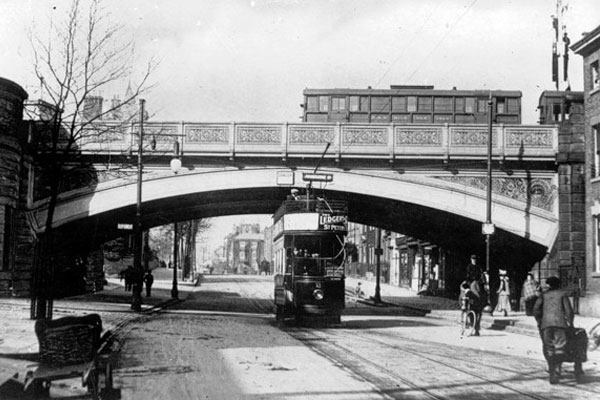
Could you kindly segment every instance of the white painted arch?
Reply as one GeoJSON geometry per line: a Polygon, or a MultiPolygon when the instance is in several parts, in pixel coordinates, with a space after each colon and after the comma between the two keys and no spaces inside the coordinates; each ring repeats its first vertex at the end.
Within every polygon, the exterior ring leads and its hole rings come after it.
{"type": "MultiPolygon", "coordinates": [[[[432,178],[395,174],[384,175],[364,170],[359,171],[353,170],[349,171],[328,169],[320,171],[333,174],[333,182],[327,183],[327,189],[343,192],[372,196],[424,206],[483,222],[486,214],[486,197],[482,191],[432,178]]],[[[228,168],[199,171],[189,171],[176,175],[165,173],[155,173],[144,175],[142,201],[147,202],[200,193],[227,190],[242,190],[277,186],[278,173],[291,170],[279,168],[263,168],[237,169],[228,168]]],[[[70,222],[135,205],[137,196],[137,187],[135,178],[117,180],[101,184],[92,190],[82,190],[65,193],[60,197],[54,216],[54,226],[60,226],[70,222]]],[[[549,248],[555,241],[558,231],[558,220],[551,212],[535,209],[527,212],[524,204],[494,195],[492,205],[493,222],[499,228],[549,248]]],[[[45,202],[35,203],[30,214],[33,223],[38,231],[42,230],[46,215],[45,202]]],[[[312,171],[297,169],[293,173],[296,186],[303,187],[302,173],[312,171]]]]}

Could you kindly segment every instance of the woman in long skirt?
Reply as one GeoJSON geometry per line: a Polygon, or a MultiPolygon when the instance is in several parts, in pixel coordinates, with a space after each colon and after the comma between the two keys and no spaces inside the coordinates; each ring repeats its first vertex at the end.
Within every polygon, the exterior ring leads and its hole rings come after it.
{"type": "Polygon", "coordinates": [[[498,302],[495,309],[495,312],[503,312],[505,317],[511,309],[510,301],[510,297],[509,278],[505,275],[500,274],[500,286],[497,292],[498,296],[498,302]]]}

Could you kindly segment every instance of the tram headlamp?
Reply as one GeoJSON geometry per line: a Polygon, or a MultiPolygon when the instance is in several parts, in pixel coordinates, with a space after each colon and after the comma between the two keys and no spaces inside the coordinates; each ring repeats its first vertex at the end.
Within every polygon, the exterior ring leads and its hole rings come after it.
{"type": "Polygon", "coordinates": [[[322,300],[324,297],[324,292],[320,289],[315,289],[313,292],[313,297],[317,300],[322,300]]]}

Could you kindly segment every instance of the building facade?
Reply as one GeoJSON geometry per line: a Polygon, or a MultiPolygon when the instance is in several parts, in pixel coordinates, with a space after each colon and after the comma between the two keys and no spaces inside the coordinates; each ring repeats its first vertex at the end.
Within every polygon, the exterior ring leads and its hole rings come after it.
{"type": "Polygon", "coordinates": [[[583,57],[585,118],[585,140],[586,144],[585,157],[586,169],[585,173],[586,189],[586,252],[587,256],[585,266],[585,290],[579,304],[581,314],[600,316],[600,25],[572,46],[572,50],[583,57]]]}
{"type": "Polygon", "coordinates": [[[265,258],[264,253],[264,233],[261,232],[259,224],[241,224],[235,227],[235,231],[226,238],[226,251],[227,272],[237,274],[260,274],[260,262],[265,258]]]}

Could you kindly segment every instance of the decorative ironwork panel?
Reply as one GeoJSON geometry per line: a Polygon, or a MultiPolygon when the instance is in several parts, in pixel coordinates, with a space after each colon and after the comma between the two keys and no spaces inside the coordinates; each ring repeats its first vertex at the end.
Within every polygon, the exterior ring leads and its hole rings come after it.
{"type": "Polygon", "coordinates": [[[81,137],[80,144],[95,143],[121,143],[128,142],[130,137],[127,131],[129,126],[119,125],[95,125],[87,128],[81,133],[81,137]]]}
{"type": "Polygon", "coordinates": [[[281,136],[282,132],[281,127],[257,126],[238,126],[236,129],[237,143],[246,144],[281,144],[281,136]]]}
{"type": "MultiPolygon", "coordinates": [[[[467,147],[472,146],[476,147],[483,146],[487,146],[489,133],[487,128],[479,127],[450,127],[450,137],[451,145],[458,147],[463,146],[467,147]]],[[[492,145],[497,147],[497,139],[498,135],[496,129],[492,129],[492,145]]]]}
{"type": "MultiPolygon", "coordinates": [[[[553,184],[551,178],[535,178],[531,179],[515,177],[506,177],[502,178],[492,178],[492,192],[498,195],[502,196],[539,208],[549,211],[553,211],[553,205],[556,197],[557,189],[553,184]]],[[[435,178],[461,184],[465,186],[472,187],[483,191],[487,190],[487,177],[472,177],[444,176],[435,178]]]]}
{"type": "Polygon", "coordinates": [[[506,147],[532,147],[553,148],[553,131],[546,129],[531,129],[509,128],[505,128],[506,136],[506,147]]]}
{"type": "Polygon", "coordinates": [[[443,128],[418,127],[395,127],[395,144],[399,146],[433,146],[437,147],[442,145],[443,139],[443,128]]]}
{"type": "Polygon", "coordinates": [[[332,143],[335,137],[335,132],[333,127],[309,127],[291,126],[289,129],[289,137],[288,139],[290,144],[299,144],[320,145],[328,143],[332,143]]]}
{"type": "Polygon", "coordinates": [[[223,126],[185,126],[185,137],[187,143],[218,144],[225,144],[229,143],[229,127],[223,126]]]}
{"type": "Polygon", "coordinates": [[[342,136],[343,144],[348,145],[356,144],[361,145],[371,145],[375,146],[388,145],[388,132],[387,128],[359,127],[350,127],[344,126],[342,129],[342,136]]]}

